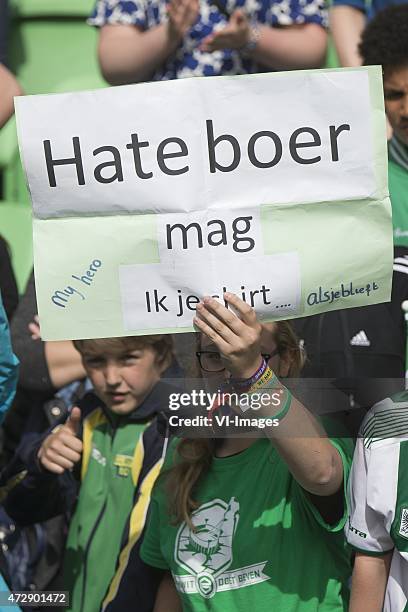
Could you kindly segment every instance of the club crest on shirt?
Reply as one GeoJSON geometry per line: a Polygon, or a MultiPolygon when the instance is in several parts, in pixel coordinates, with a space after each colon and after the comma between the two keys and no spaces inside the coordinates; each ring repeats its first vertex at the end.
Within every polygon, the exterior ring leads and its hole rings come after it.
{"type": "Polygon", "coordinates": [[[230,566],[232,559],[232,541],[239,519],[239,505],[233,496],[227,503],[220,499],[216,499],[201,506],[192,516],[192,521],[195,528],[193,532],[186,523],[181,526],[177,536],[175,553],[177,562],[196,576],[196,585],[200,593],[207,598],[212,597],[216,590],[215,577],[230,566]]]}
{"type": "Polygon", "coordinates": [[[188,571],[188,575],[174,575],[175,583],[178,590],[185,593],[199,593],[207,599],[213,597],[217,591],[222,591],[240,588],[261,582],[270,579],[262,572],[267,562],[259,563],[232,571],[227,571],[233,561],[232,544],[239,520],[239,504],[235,498],[231,497],[228,503],[218,498],[204,504],[193,513],[191,517],[194,527],[193,531],[185,522],[181,525],[177,534],[174,553],[175,562],[188,571]]]}
{"type": "Polygon", "coordinates": [[[399,535],[400,535],[405,538],[408,539],[408,508],[402,508],[401,511],[401,518],[400,522],[399,535]]]}
{"type": "Polygon", "coordinates": [[[125,455],[117,454],[114,459],[113,463],[117,470],[117,475],[121,477],[126,477],[130,474],[133,462],[133,457],[125,455]]]}

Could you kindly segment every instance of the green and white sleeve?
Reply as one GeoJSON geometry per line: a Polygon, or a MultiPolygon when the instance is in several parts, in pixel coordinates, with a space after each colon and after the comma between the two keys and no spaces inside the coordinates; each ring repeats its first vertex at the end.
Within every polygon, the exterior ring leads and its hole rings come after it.
{"type": "Polygon", "coordinates": [[[358,438],[356,446],[348,488],[349,515],[345,528],[346,539],[353,548],[368,555],[383,555],[393,549],[394,545],[390,535],[391,526],[394,516],[395,501],[397,492],[398,468],[398,447],[386,443],[379,446],[367,446],[365,438],[358,438]]]}

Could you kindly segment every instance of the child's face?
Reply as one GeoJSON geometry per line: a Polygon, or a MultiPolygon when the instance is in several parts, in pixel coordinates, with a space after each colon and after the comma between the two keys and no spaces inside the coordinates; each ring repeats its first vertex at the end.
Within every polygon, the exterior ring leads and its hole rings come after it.
{"type": "Polygon", "coordinates": [[[164,368],[158,361],[157,351],[149,345],[142,348],[132,349],[121,348],[116,351],[106,351],[87,353],[85,348],[82,354],[83,364],[98,396],[114,414],[126,415],[137,409],[154,386],[159,380],[164,368]]]}

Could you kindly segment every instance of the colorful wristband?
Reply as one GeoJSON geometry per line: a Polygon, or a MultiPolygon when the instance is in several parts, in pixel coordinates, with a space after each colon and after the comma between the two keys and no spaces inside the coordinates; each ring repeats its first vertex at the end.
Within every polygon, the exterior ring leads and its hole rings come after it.
{"type": "Polygon", "coordinates": [[[229,389],[239,392],[246,392],[251,386],[255,384],[264,376],[265,372],[269,369],[267,363],[263,357],[262,362],[260,366],[256,371],[250,378],[246,379],[236,379],[232,377],[229,379],[228,384],[229,389]]]}
{"type": "Polygon", "coordinates": [[[268,366],[264,372],[246,391],[250,393],[270,385],[273,381],[277,380],[277,376],[269,366],[268,366]]]}

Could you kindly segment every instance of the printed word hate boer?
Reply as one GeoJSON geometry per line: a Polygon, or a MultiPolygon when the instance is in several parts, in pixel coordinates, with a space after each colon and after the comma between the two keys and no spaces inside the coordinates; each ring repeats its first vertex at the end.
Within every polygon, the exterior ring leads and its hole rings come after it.
{"type": "MultiPolygon", "coordinates": [[[[84,185],[92,178],[99,183],[104,184],[124,181],[124,164],[127,169],[131,159],[132,175],[144,180],[152,179],[158,172],[170,176],[178,176],[186,173],[191,169],[188,162],[189,150],[187,143],[181,138],[174,136],[163,139],[157,146],[152,160],[152,145],[145,137],[138,133],[130,133],[130,140],[122,150],[110,144],[97,147],[91,151],[94,159],[93,177],[87,175],[84,165],[84,156],[89,155],[89,151],[83,147],[79,136],[73,136],[64,153],[67,157],[59,157],[61,150],[60,145],[58,156],[50,139],[44,140],[43,146],[49,186],[58,187],[58,175],[57,168],[63,166],[72,166],[73,178],[80,185],[84,185]],[[148,149],[151,155],[145,155],[148,149]]],[[[303,126],[294,130],[288,139],[284,139],[275,132],[268,130],[258,131],[251,135],[247,142],[240,142],[235,135],[227,133],[215,134],[213,122],[210,118],[206,122],[206,139],[208,154],[208,171],[212,174],[219,172],[225,173],[232,172],[238,168],[244,157],[256,169],[270,169],[277,165],[285,154],[289,153],[291,159],[298,164],[303,165],[315,164],[324,159],[337,163],[340,158],[340,144],[345,132],[350,132],[350,124],[332,125],[328,126],[328,145],[323,145],[320,133],[313,127],[303,126]],[[221,160],[219,144],[224,154],[221,160]],[[262,142],[262,157],[259,151],[262,142]]],[[[197,154],[196,159],[201,159],[201,155],[197,154]]],[[[66,185],[66,175],[62,184],[66,185]]]]}

